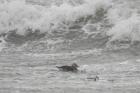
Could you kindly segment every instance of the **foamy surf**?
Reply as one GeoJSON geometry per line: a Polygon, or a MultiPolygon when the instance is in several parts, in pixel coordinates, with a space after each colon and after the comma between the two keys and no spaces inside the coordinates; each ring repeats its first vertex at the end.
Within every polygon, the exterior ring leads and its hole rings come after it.
{"type": "MultiPolygon", "coordinates": [[[[139,34],[140,34],[140,30],[139,25],[140,25],[139,16],[139,6],[137,5],[138,1],[126,0],[121,1],[119,0],[81,0],[65,0],[67,1],[62,0],[58,1],[58,0],[55,1],[51,0],[47,1],[43,0],[39,1],[29,0],[1,0],[0,5],[0,34],[7,33],[8,35],[11,31],[15,31],[15,33],[20,35],[25,36],[30,32],[35,33],[38,31],[41,33],[54,35],[55,36],[57,32],[60,36],[70,32],[71,31],[83,32],[87,35],[105,33],[104,35],[108,36],[110,37],[107,44],[109,44],[115,41],[130,41],[131,44],[136,41],[140,41],[139,34]],[[78,28],[75,27],[80,27],[78,28]]],[[[84,36],[80,36],[83,37],[84,39],[84,36]]]]}

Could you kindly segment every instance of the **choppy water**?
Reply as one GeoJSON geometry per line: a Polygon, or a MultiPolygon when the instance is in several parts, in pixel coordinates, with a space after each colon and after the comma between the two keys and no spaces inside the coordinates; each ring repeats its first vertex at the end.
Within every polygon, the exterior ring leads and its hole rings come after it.
{"type": "Polygon", "coordinates": [[[139,93],[140,80],[139,75],[140,77],[140,71],[139,73],[140,68],[139,64],[140,64],[139,56],[134,56],[129,53],[124,52],[120,53],[115,53],[117,52],[111,53],[102,53],[97,55],[97,51],[81,51],[81,53],[77,52],[73,53],[54,54],[8,54],[0,55],[0,92],[3,93],[28,93],[52,93],[52,92],[56,93],[60,93],[64,92],[69,93],[85,93],[83,92],[93,93],[93,91],[96,93],[122,93],[126,92],[129,93],[136,92],[134,93],[139,93]],[[76,62],[80,67],[84,65],[88,65],[88,67],[85,72],[72,73],[68,72],[62,72],[57,70],[56,66],[66,65],[66,64],[70,65],[74,62],[76,62]],[[94,80],[95,75],[99,76],[99,80],[95,81],[94,80]]]}
{"type": "MultiPolygon", "coordinates": [[[[0,7],[0,33],[10,33],[10,31],[16,31],[16,33],[22,35],[26,35],[28,31],[32,31],[34,32],[38,30],[42,33],[46,33],[56,35],[58,32],[60,36],[63,35],[64,39],[68,39],[68,40],[72,38],[78,37],[78,35],[72,35],[73,37],[69,37],[64,33],[68,33],[71,31],[84,32],[85,34],[90,36],[91,34],[95,35],[98,33],[106,33],[103,35],[110,36],[108,43],[110,43],[117,40],[120,41],[128,41],[132,42],[140,40],[140,13],[140,9],[139,4],[140,6],[140,1],[138,0],[84,0],[46,0],[1,0],[0,7]]],[[[22,37],[21,39],[14,38],[11,42],[17,41],[22,42],[26,41],[26,39],[22,37]]],[[[84,39],[84,36],[80,36],[83,37],[84,39]]]]}
{"type": "Polygon", "coordinates": [[[103,49],[104,44],[108,44],[117,41],[139,41],[140,21],[140,15],[139,17],[140,9],[140,0],[25,0],[0,0],[0,34],[5,33],[7,34],[4,38],[1,34],[0,40],[2,41],[0,44],[0,50],[6,47],[3,52],[0,53],[0,93],[93,93],[93,91],[96,93],[139,93],[140,91],[139,86],[140,88],[140,69],[139,48],[129,48],[121,49],[110,51],[103,49]],[[81,67],[87,65],[86,72],[72,73],[62,72],[57,70],[56,66],[69,65],[73,63],[74,61],[81,67]],[[42,34],[38,36],[38,32],[34,31],[39,30],[43,34],[47,32],[47,36],[45,38],[42,34]],[[94,82],[93,78],[97,75],[99,76],[99,80],[94,82]],[[32,42],[30,41],[36,39],[35,37],[39,38],[42,36],[41,40],[32,42]],[[29,51],[32,50],[36,50],[40,53],[30,53],[35,51],[29,51]],[[27,34],[28,31],[32,31],[36,33],[27,34]],[[17,44],[23,42],[25,43],[21,46],[17,44]],[[11,32],[16,29],[16,34],[11,32]],[[11,45],[14,43],[18,45],[18,46],[11,45]],[[23,51],[21,52],[16,52],[14,51],[23,51]],[[54,36],[53,39],[50,35],[54,36]],[[26,44],[25,41],[29,41],[26,44]],[[47,48],[51,50],[49,52],[47,48]],[[24,49],[27,52],[23,52],[24,49]],[[83,31],[85,33],[80,33],[83,31]]]}

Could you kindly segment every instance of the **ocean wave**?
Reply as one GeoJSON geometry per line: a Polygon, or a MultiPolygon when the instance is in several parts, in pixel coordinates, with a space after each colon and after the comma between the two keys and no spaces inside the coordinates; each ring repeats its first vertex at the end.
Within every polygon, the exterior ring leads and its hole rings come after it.
{"type": "Polygon", "coordinates": [[[1,0],[0,5],[0,34],[7,33],[7,34],[12,31],[15,31],[17,35],[18,34],[23,36],[27,35],[27,34],[30,28],[33,33],[37,30],[41,33],[48,34],[53,34],[53,32],[63,34],[67,33],[72,30],[77,31],[83,31],[84,33],[88,33],[88,35],[92,34],[95,32],[101,33],[103,32],[107,33],[104,35],[110,36],[110,38],[108,42],[111,42],[117,40],[126,40],[126,38],[132,41],[140,41],[139,35],[140,33],[139,24],[140,26],[139,16],[139,12],[140,10],[138,4],[139,2],[136,0],[122,0],[124,1],[116,0],[66,0],[64,3],[64,0],[55,0],[57,1],[51,0],[1,0]],[[84,29],[82,28],[87,27],[84,29]],[[78,27],[80,28],[75,28],[78,27]]]}

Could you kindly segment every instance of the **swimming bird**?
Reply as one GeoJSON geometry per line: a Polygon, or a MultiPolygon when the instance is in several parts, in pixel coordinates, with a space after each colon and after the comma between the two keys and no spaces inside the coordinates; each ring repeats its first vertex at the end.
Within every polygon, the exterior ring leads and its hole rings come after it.
{"type": "Polygon", "coordinates": [[[77,72],[79,70],[76,68],[80,67],[75,63],[74,63],[70,66],[66,65],[62,66],[56,66],[60,71],[71,72],[77,72]]]}

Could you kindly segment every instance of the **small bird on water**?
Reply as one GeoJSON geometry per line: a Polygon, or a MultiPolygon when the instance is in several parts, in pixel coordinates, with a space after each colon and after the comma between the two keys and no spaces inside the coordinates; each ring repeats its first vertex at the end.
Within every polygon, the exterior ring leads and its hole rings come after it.
{"type": "Polygon", "coordinates": [[[75,63],[74,63],[70,66],[66,65],[62,66],[58,67],[60,66],[56,66],[60,71],[69,72],[77,72],[79,70],[76,68],[80,67],[75,63]]]}

